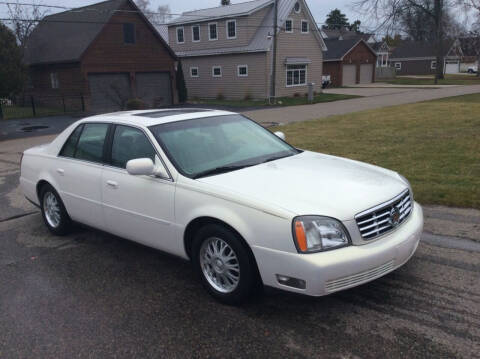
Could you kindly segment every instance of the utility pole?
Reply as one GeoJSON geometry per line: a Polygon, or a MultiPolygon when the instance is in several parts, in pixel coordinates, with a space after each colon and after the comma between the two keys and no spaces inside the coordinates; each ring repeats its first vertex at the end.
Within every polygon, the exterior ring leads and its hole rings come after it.
{"type": "Polygon", "coordinates": [[[270,100],[270,104],[275,102],[276,93],[275,88],[276,90],[276,72],[277,50],[277,40],[278,8],[278,0],[274,0],[274,12],[273,35],[273,39],[272,60],[271,81],[270,100]]]}

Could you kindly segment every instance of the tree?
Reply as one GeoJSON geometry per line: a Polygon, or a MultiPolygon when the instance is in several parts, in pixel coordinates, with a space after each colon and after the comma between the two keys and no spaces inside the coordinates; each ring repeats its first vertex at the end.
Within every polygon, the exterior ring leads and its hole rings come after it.
{"type": "Polygon", "coordinates": [[[223,6],[230,5],[230,0],[221,0],[221,5],[223,6]]]}
{"type": "Polygon", "coordinates": [[[30,1],[28,6],[16,0],[15,4],[12,2],[7,4],[8,13],[14,32],[22,50],[24,49],[27,39],[39,21],[48,13],[48,9],[42,6],[34,0],[30,1]]]}
{"type": "Polygon", "coordinates": [[[0,98],[12,96],[22,89],[24,78],[24,69],[22,63],[22,51],[17,43],[15,35],[8,27],[0,23],[0,80],[0,98]]]}
{"type": "MultiPolygon", "coordinates": [[[[375,16],[379,24],[379,28],[387,28],[387,30],[395,29],[401,22],[402,14],[410,10],[415,9],[419,11],[431,20],[433,24],[433,28],[434,40],[437,64],[444,64],[444,54],[445,26],[444,18],[449,9],[453,8],[455,0],[356,0],[355,7],[361,11],[375,16]],[[432,6],[427,6],[428,2],[433,2],[432,6]]],[[[436,70],[435,83],[439,79],[443,79],[443,66],[437,66],[436,70]]]]}
{"type": "Polygon", "coordinates": [[[361,33],[362,33],[360,29],[361,21],[359,20],[357,20],[353,22],[353,23],[349,25],[349,30],[360,34],[361,33]]]}
{"type": "Polygon", "coordinates": [[[151,5],[150,0],[134,0],[137,6],[143,13],[151,23],[155,25],[159,25],[164,24],[170,20],[172,16],[171,11],[169,5],[159,5],[156,12],[151,9],[151,5]]]}
{"type": "Polygon", "coordinates": [[[344,14],[338,9],[334,9],[328,14],[324,25],[323,28],[328,29],[339,29],[349,27],[349,23],[348,19],[345,14],[344,14]]]}
{"type": "Polygon", "coordinates": [[[386,36],[382,38],[382,41],[386,42],[389,47],[397,47],[403,41],[401,35],[399,34],[395,34],[393,37],[387,34],[386,36]]]}
{"type": "Polygon", "coordinates": [[[178,94],[178,98],[180,103],[184,103],[188,98],[188,95],[183,72],[181,61],[179,61],[176,74],[176,85],[178,94]]]}

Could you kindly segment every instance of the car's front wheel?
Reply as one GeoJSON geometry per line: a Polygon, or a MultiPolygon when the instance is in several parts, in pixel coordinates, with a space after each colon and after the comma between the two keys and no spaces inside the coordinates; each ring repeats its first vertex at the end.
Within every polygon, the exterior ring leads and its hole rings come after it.
{"type": "Polygon", "coordinates": [[[53,187],[49,185],[44,185],[40,191],[40,197],[42,216],[47,227],[54,235],[66,235],[71,225],[71,221],[60,197],[53,187]]]}
{"type": "Polygon", "coordinates": [[[209,293],[218,300],[227,304],[239,304],[248,299],[258,284],[258,277],[255,262],[250,252],[239,236],[227,227],[215,224],[210,224],[200,229],[197,233],[194,240],[192,249],[193,261],[194,265],[200,276],[204,286],[209,293]]]}

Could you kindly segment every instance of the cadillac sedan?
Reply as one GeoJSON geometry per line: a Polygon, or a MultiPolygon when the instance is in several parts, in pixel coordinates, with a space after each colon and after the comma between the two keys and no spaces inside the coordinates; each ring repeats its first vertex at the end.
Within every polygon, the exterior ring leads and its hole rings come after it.
{"type": "Polygon", "coordinates": [[[73,124],[50,143],[24,151],[21,163],[21,185],[27,199],[40,207],[45,224],[52,233],[64,236],[73,222],[79,222],[190,260],[208,292],[223,303],[241,303],[262,285],[313,296],[321,296],[362,284],[387,274],[407,262],[416,250],[423,227],[422,208],[414,201],[410,183],[396,172],[356,161],[298,149],[285,142],[283,132],[272,133],[249,119],[231,112],[195,109],[175,109],[122,112],[85,118],[73,124]]]}

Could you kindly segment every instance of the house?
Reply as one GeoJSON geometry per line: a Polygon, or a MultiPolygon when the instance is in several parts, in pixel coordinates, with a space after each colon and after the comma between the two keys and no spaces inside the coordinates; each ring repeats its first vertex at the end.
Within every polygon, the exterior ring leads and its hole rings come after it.
{"type": "Polygon", "coordinates": [[[67,98],[83,95],[87,111],[102,112],[124,109],[127,101],[132,98],[140,98],[149,107],[170,105],[176,101],[175,75],[176,55],[138,8],[132,0],[109,0],[97,4],[46,16],[33,31],[27,42],[25,52],[25,61],[29,68],[29,77],[28,92],[45,101],[60,97],[67,98]]]}
{"type": "Polygon", "coordinates": [[[478,65],[479,65],[478,61],[480,54],[480,36],[475,37],[462,37],[457,40],[459,40],[463,55],[460,61],[460,72],[468,72],[469,69],[478,69],[478,65]]]}
{"type": "Polygon", "coordinates": [[[375,52],[365,40],[356,38],[345,40],[340,40],[334,39],[325,41],[328,50],[324,52],[324,59],[323,76],[330,76],[330,81],[333,86],[345,86],[357,84],[371,83],[375,81],[375,69],[377,58],[375,52]]]}
{"type": "Polygon", "coordinates": [[[374,42],[369,44],[376,53],[377,57],[377,61],[376,66],[378,68],[384,68],[389,67],[389,63],[390,49],[388,45],[385,41],[376,41],[374,42]]]}
{"type": "Polygon", "coordinates": [[[188,12],[169,23],[169,43],[181,61],[189,97],[194,98],[263,99],[274,96],[279,97],[306,93],[310,82],[315,83],[315,90],[319,90],[321,86],[323,50],[325,46],[314,20],[307,5],[304,0],[278,0],[278,21],[276,59],[274,64],[273,44],[274,0],[255,0],[247,2],[188,12]]]}
{"type": "Polygon", "coordinates": [[[360,33],[355,31],[352,31],[344,27],[337,29],[328,29],[324,28],[321,30],[322,36],[325,39],[333,40],[334,39],[341,40],[358,39],[356,40],[362,39],[369,44],[372,44],[376,42],[375,38],[373,34],[364,33],[360,33]]]}
{"type": "MultiPolygon", "coordinates": [[[[428,75],[436,73],[437,64],[435,44],[422,42],[404,41],[393,50],[390,59],[390,63],[395,69],[397,75],[428,75]]],[[[443,64],[444,73],[449,74],[459,73],[460,69],[460,60],[462,56],[462,51],[459,40],[447,40],[443,42],[444,56],[444,66],[443,64]]]]}

